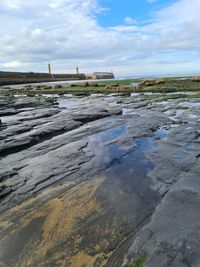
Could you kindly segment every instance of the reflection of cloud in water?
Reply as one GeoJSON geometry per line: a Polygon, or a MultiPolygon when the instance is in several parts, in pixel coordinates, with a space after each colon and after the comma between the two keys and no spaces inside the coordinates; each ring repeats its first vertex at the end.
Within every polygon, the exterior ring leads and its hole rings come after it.
{"type": "Polygon", "coordinates": [[[110,162],[109,148],[102,143],[102,139],[100,135],[96,135],[98,136],[93,136],[91,137],[89,142],[88,147],[90,151],[95,154],[95,165],[101,165],[103,163],[105,164],[110,162]]]}
{"type": "Polygon", "coordinates": [[[106,165],[111,163],[113,159],[118,158],[121,154],[122,153],[120,149],[119,145],[117,141],[121,139],[126,133],[126,126],[124,125],[116,129],[102,132],[92,136],[89,138],[89,142],[88,147],[90,151],[96,155],[95,162],[95,164],[102,165],[100,164],[106,165]]]}
{"type": "Polygon", "coordinates": [[[151,163],[145,158],[144,151],[149,149],[155,145],[155,141],[151,138],[143,138],[133,141],[132,137],[127,132],[127,125],[124,125],[111,131],[106,131],[92,136],[89,140],[88,149],[95,155],[94,159],[94,163],[95,167],[109,168],[110,175],[123,178],[124,177],[134,177],[134,175],[139,175],[139,177],[145,176],[146,172],[151,167],[151,163]]]}
{"type": "Polygon", "coordinates": [[[79,106],[83,105],[83,102],[79,99],[74,99],[71,98],[67,99],[61,99],[57,102],[59,102],[59,106],[60,108],[64,108],[73,107],[78,105],[79,106]]]}
{"type": "Polygon", "coordinates": [[[200,102],[181,102],[183,103],[179,103],[179,107],[180,106],[188,108],[193,108],[200,107],[200,102]]]}

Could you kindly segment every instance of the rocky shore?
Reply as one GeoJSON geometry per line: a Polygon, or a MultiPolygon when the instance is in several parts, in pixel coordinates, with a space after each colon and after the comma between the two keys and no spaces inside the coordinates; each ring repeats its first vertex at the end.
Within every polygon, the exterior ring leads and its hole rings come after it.
{"type": "Polygon", "coordinates": [[[135,267],[139,260],[146,267],[191,267],[200,265],[199,207],[200,201],[200,99],[192,95],[137,95],[127,97],[118,95],[77,97],[57,99],[40,97],[0,97],[0,114],[1,118],[0,129],[0,230],[0,266],[43,266],[66,266],[77,267],[126,266],[135,267]]]}

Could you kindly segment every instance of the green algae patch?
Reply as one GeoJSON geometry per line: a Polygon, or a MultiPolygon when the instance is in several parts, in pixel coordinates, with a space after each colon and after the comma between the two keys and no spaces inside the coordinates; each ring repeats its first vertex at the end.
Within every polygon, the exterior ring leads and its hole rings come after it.
{"type": "Polygon", "coordinates": [[[126,265],[126,267],[143,267],[145,262],[147,258],[147,254],[142,254],[135,262],[130,264],[126,265]]]}

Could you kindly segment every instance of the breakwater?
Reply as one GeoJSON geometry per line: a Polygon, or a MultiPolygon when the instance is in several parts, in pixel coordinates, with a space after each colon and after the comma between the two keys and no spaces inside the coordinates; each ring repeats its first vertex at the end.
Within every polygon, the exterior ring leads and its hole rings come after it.
{"type": "Polygon", "coordinates": [[[25,72],[8,72],[0,71],[0,86],[5,85],[21,84],[30,83],[46,82],[57,81],[80,80],[85,80],[86,78],[85,74],[51,74],[45,73],[25,72]]]}

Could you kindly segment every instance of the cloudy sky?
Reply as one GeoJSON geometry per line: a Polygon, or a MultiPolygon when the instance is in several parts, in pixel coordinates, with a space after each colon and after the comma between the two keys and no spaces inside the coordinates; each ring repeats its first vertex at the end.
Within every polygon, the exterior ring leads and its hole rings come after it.
{"type": "Polygon", "coordinates": [[[27,1],[21,0],[0,0],[0,70],[23,71],[47,71],[47,64],[50,60],[54,73],[74,72],[75,66],[79,65],[82,72],[89,73],[96,71],[108,71],[113,70],[117,76],[133,76],[149,74],[162,75],[199,74],[200,66],[200,0],[31,0],[27,1]]]}

